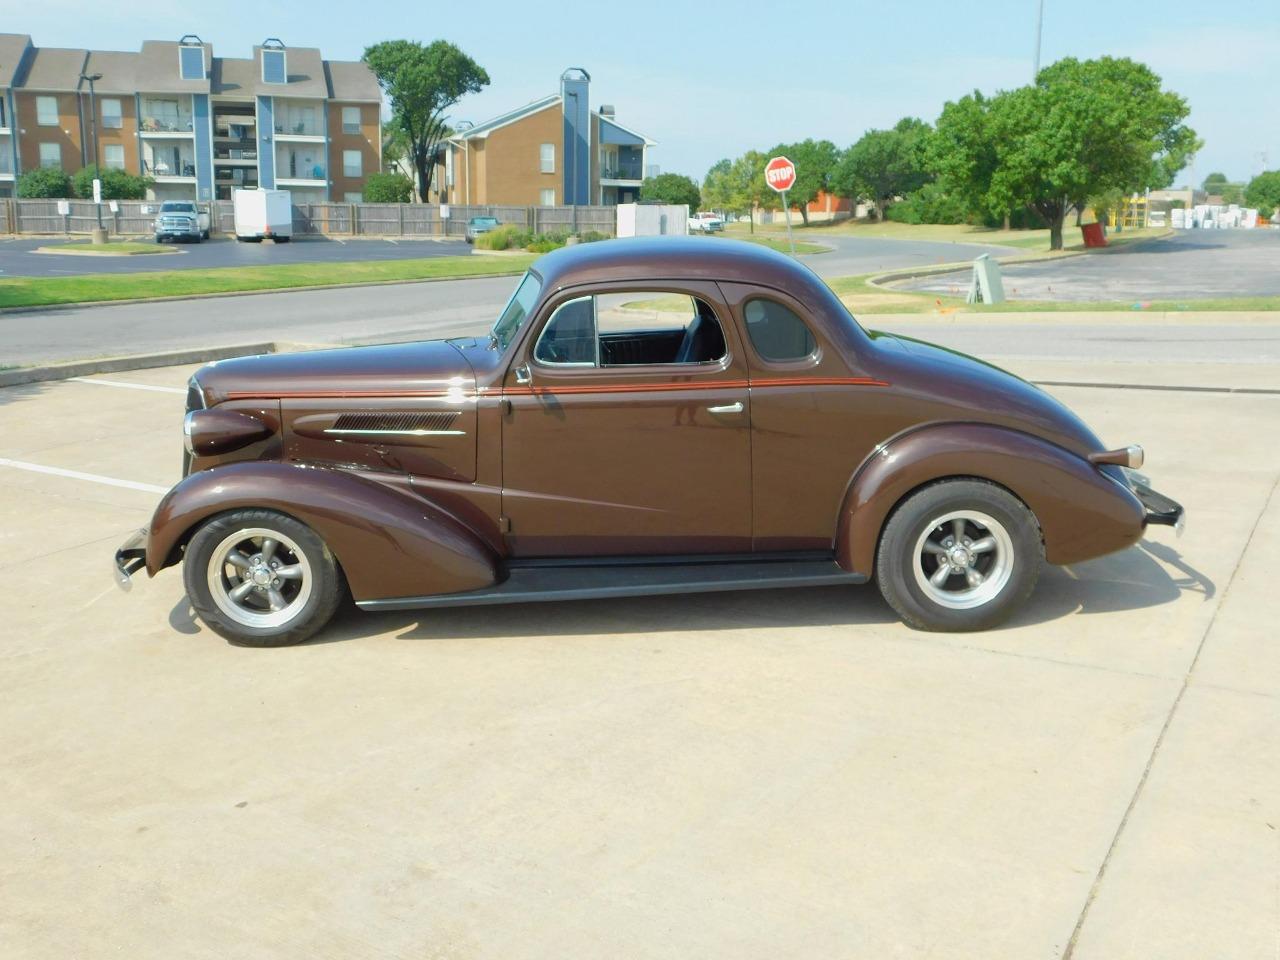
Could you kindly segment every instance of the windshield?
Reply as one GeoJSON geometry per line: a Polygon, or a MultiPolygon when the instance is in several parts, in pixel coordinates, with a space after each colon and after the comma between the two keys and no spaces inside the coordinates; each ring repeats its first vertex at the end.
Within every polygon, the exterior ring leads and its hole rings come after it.
{"type": "Polygon", "coordinates": [[[471,220],[471,224],[479,226],[495,226],[498,222],[496,218],[490,217],[476,217],[471,220]]]}
{"type": "Polygon", "coordinates": [[[194,204],[181,202],[164,202],[161,207],[161,213],[178,212],[189,213],[195,211],[194,204]]]}
{"type": "Polygon", "coordinates": [[[495,344],[501,349],[505,349],[526,320],[537,299],[540,289],[540,280],[531,272],[525,275],[492,328],[491,335],[495,344]]]}

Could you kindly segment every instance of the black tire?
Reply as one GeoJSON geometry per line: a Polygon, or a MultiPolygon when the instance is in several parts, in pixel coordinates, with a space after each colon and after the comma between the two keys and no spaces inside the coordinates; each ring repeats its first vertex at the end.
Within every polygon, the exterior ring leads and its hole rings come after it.
{"type": "MultiPolygon", "coordinates": [[[[244,509],[221,514],[205,522],[190,540],[184,556],[184,585],[195,612],[206,625],[233,644],[251,647],[277,647],[301,643],[325,627],[346,595],[346,583],[334,554],[310,527],[290,516],[267,509],[244,509]],[[229,550],[238,553],[241,561],[262,558],[265,552],[260,538],[231,539],[249,531],[275,535],[279,545],[267,560],[274,563],[281,576],[274,580],[276,597],[289,602],[279,610],[272,608],[265,591],[272,588],[255,586],[251,575],[223,558],[229,550]],[[242,600],[232,599],[233,589],[250,588],[242,600]],[[213,594],[215,581],[226,591],[218,601],[213,594]],[[285,569],[298,571],[297,581],[284,578],[285,569]],[[277,619],[281,622],[253,622],[277,619]],[[248,553],[257,546],[258,554],[248,553]]],[[[254,569],[271,570],[256,562],[254,569]]]]}
{"type": "Polygon", "coordinates": [[[1018,499],[999,485],[977,479],[954,479],[931,484],[910,495],[893,512],[882,531],[876,558],[876,579],[882,595],[907,626],[920,630],[958,632],[988,629],[1005,620],[1032,592],[1045,558],[1041,531],[1033,513],[1018,499]]]}
{"type": "Polygon", "coordinates": [[[204,230],[201,234],[201,240],[208,240],[210,236],[210,232],[208,230],[204,230]]]}

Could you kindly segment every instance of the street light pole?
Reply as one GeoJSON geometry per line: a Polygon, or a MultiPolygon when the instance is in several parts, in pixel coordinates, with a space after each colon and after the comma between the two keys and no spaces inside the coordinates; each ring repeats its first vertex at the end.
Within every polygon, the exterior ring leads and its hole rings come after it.
{"type": "Polygon", "coordinates": [[[1044,0],[1039,0],[1038,8],[1033,75],[1033,85],[1038,77],[1040,69],[1041,50],[1044,4],[1044,0]]]}
{"type": "MultiPolygon", "coordinates": [[[[81,74],[81,79],[89,83],[90,98],[92,157],[95,179],[101,181],[101,169],[99,161],[98,132],[98,119],[96,109],[95,81],[102,79],[102,73],[81,74]]],[[[102,219],[100,194],[96,206],[98,232],[94,238],[94,242],[105,242],[105,230],[102,219]]]]}

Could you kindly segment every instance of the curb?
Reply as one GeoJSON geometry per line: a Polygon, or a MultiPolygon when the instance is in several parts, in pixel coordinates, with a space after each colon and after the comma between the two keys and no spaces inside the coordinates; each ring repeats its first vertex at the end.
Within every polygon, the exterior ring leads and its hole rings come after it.
{"type": "Polygon", "coordinates": [[[136,304],[212,299],[238,296],[271,295],[298,292],[425,283],[501,278],[517,276],[519,271],[510,270],[503,272],[472,274],[464,276],[396,279],[347,283],[325,284],[213,292],[197,294],[91,301],[74,301],[62,303],[9,307],[0,307],[0,316],[44,312],[54,310],[97,308],[136,304]]]}
{"type": "Polygon", "coordinates": [[[243,356],[280,352],[300,345],[278,342],[267,342],[220,347],[209,347],[79,361],[0,371],[0,388],[41,382],[62,380],[96,374],[206,362],[243,356]]]}

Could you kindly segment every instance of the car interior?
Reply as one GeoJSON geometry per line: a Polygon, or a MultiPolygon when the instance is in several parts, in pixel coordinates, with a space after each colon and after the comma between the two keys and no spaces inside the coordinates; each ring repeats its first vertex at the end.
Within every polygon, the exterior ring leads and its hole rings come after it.
{"type": "Polygon", "coordinates": [[[640,292],[578,298],[561,305],[543,330],[535,351],[535,360],[546,364],[589,366],[610,366],[711,363],[726,356],[726,343],[721,325],[709,303],[690,296],[640,292]]]}

